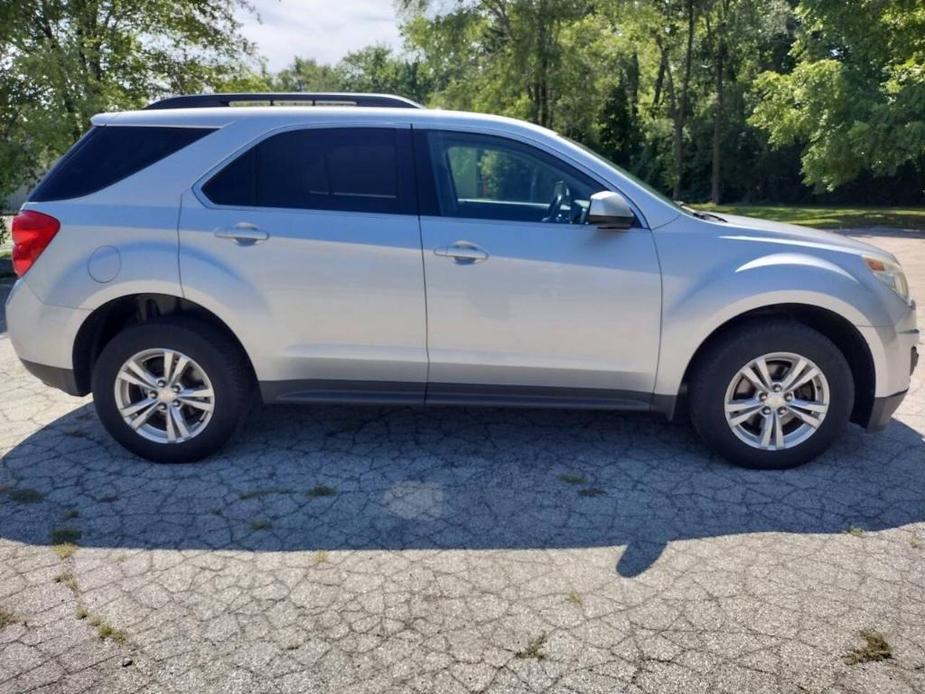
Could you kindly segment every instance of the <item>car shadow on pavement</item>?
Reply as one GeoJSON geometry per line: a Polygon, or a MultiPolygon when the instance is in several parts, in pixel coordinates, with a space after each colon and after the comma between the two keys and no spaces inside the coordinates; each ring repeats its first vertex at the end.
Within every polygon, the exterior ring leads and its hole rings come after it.
{"type": "Polygon", "coordinates": [[[433,408],[271,407],[258,412],[224,453],[198,464],[166,466],[147,463],[124,452],[104,432],[88,404],[45,426],[15,446],[0,462],[0,534],[6,540],[40,545],[72,540],[84,548],[243,550],[257,552],[364,550],[501,550],[614,547],[620,576],[638,576],[656,561],[669,542],[744,533],[836,533],[880,530],[925,520],[925,443],[920,433],[894,419],[886,431],[872,436],[852,426],[826,456],[798,470],[770,472],[737,469],[710,455],[685,424],[669,424],[654,416],[578,411],[433,408]]]}

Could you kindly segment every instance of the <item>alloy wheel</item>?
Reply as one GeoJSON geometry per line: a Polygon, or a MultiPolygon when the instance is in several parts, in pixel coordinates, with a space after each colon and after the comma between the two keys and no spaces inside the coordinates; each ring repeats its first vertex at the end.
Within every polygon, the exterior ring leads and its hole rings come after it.
{"type": "Polygon", "coordinates": [[[736,372],[726,391],[724,406],[726,421],[735,436],[753,448],[772,451],[792,448],[804,442],[818,430],[829,410],[830,390],[825,376],[816,364],[804,356],[786,352],[776,352],[763,355],[749,362],[736,372]]]}

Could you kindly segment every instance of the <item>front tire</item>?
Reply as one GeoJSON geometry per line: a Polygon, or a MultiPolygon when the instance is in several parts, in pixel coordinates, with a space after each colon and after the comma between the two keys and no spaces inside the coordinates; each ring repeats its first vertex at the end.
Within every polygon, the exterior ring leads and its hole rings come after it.
{"type": "Polygon", "coordinates": [[[710,345],[695,367],[690,388],[690,416],[695,429],[704,441],[725,458],[738,466],[757,469],[786,469],[804,464],[825,451],[847,424],[854,402],[854,382],[850,367],[841,351],[824,335],[803,324],[783,319],[755,320],[722,335],[710,345]]]}
{"type": "Polygon", "coordinates": [[[184,317],[168,317],[127,328],[115,336],[104,348],[95,365],[92,381],[95,408],[104,426],[121,445],[138,456],[159,463],[196,462],[219,450],[231,437],[247,412],[253,387],[250,368],[239,347],[221,331],[206,323],[184,317]]]}

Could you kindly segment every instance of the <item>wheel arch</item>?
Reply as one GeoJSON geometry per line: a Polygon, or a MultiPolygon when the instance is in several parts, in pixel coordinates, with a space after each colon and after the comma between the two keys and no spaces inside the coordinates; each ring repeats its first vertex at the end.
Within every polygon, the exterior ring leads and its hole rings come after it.
{"type": "Polygon", "coordinates": [[[72,356],[75,382],[80,396],[90,392],[92,372],[99,355],[112,338],[127,327],[171,315],[181,315],[200,320],[217,328],[237,346],[249,367],[251,378],[256,382],[255,372],[250,356],[239,339],[226,323],[214,313],[201,305],[179,296],[155,293],[138,293],[113,299],[96,308],[81,324],[74,341],[72,356]]]}
{"type": "Polygon", "coordinates": [[[794,303],[782,303],[755,308],[730,318],[713,330],[697,347],[684,372],[675,411],[680,407],[686,412],[686,395],[690,379],[709,346],[724,335],[752,321],[773,317],[793,320],[820,332],[831,340],[847,359],[855,384],[855,400],[850,420],[862,424],[868,421],[874,404],[876,380],[876,373],[874,359],[869,346],[863,336],[851,322],[834,311],[818,306],[794,303]]]}

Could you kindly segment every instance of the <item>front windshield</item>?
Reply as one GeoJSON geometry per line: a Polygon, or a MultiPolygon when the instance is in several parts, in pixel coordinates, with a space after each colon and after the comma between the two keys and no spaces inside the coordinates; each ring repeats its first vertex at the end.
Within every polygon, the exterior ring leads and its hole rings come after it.
{"type": "Polygon", "coordinates": [[[635,176],[604,156],[584,145],[572,139],[565,137],[566,140],[592,156],[601,162],[614,169],[662,201],[671,205],[677,208],[682,208],[679,204],[662,193],[644,181],[635,176]]]}

